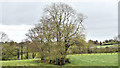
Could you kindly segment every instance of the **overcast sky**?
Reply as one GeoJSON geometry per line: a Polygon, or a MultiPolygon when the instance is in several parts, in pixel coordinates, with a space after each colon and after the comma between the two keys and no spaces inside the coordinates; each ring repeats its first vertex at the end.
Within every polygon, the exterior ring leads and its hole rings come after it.
{"type": "MultiPolygon", "coordinates": [[[[102,41],[106,39],[110,39],[117,35],[118,33],[118,0],[96,0],[98,1],[92,0],[81,0],[78,2],[72,2],[62,1],[65,3],[69,5],[79,13],[83,13],[83,14],[88,16],[88,18],[84,21],[84,25],[86,29],[85,31],[86,35],[86,40],[88,40],[90,39],[102,41]]],[[[27,33],[29,29],[33,27],[34,24],[39,23],[39,20],[42,15],[43,11],[43,7],[44,9],[46,6],[51,4],[51,2],[3,2],[5,3],[1,3],[0,5],[2,5],[0,12],[1,16],[0,17],[0,32],[4,32],[8,35],[10,39],[15,41],[18,42],[22,42],[20,41],[26,38],[25,34],[27,33]]]]}

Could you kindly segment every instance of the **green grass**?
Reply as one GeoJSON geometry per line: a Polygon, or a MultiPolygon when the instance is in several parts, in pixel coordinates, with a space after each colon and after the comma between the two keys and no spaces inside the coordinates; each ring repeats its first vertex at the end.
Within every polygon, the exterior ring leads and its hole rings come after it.
{"type": "Polygon", "coordinates": [[[115,45],[105,45],[103,46],[97,46],[97,48],[104,48],[113,46],[117,46],[115,45]]]}
{"type": "Polygon", "coordinates": [[[69,57],[71,62],[70,64],[66,64],[68,67],[68,65],[77,66],[118,66],[118,54],[117,53],[115,54],[105,53],[99,54],[101,53],[97,54],[85,54],[79,55],[81,54],[73,55],[68,55],[68,59],[69,57]]]}
{"type": "Polygon", "coordinates": [[[24,60],[14,60],[6,61],[2,61],[2,66],[51,66],[53,65],[42,63],[37,63],[36,60],[41,60],[39,59],[28,59],[24,60]]]}
{"type": "MultiPolygon", "coordinates": [[[[67,58],[69,58],[71,63],[68,63],[63,66],[117,66],[118,64],[118,54],[116,53],[113,54],[109,53],[104,53],[100,54],[101,53],[97,54],[84,54],[80,55],[82,54],[68,55],[67,58]]],[[[6,61],[2,61],[2,66],[54,66],[52,64],[38,63],[35,61],[40,59],[28,59],[26,60],[16,60],[6,61]]]]}

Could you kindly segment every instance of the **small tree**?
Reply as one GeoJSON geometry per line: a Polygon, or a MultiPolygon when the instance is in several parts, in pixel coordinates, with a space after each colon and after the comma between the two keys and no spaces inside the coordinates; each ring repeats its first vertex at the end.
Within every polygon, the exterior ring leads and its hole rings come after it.
{"type": "Polygon", "coordinates": [[[18,48],[15,46],[9,46],[11,45],[7,42],[5,43],[3,43],[2,46],[2,60],[14,59],[18,59],[17,58],[16,55],[17,57],[18,48]]]}

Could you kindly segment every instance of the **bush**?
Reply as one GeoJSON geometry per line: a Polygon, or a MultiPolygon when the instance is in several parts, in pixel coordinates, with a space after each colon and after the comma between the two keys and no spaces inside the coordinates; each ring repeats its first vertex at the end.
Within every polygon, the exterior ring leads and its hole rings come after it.
{"type": "Polygon", "coordinates": [[[61,43],[61,45],[52,44],[51,49],[50,47],[50,51],[47,57],[49,58],[47,58],[49,62],[50,63],[58,65],[64,65],[65,63],[65,57],[66,57],[64,45],[61,43]]]}
{"type": "Polygon", "coordinates": [[[74,38],[73,41],[74,41],[74,45],[70,46],[68,49],[67,53],[70,54],[76,54],[87,53],[88,51],[88,46],[87,42],[83,39],[74,38]]]}

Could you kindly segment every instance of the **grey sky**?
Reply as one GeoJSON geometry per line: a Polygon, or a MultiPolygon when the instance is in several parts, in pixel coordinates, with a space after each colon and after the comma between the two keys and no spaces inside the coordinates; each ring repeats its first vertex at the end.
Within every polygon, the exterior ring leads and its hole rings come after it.
{"type": "MultiPolygon", "coordinates": [[[[118,31],[118,3],[115,1],[110,1],[92,2],[84,2],[80,1],[82,2],[64,2],[69,5],[78,12],[82,13],[88,16],[88,17],[84,22],[85,28],[86,26],[86,31],[85,31],[87,36],[86,37],[87,40],[91,39],[96,40],[96,39],[100,41],[107,39],[113,38],[113,37],[117,35],[118,31]]],[[[52,3],[44,2],[16,2],[12,3],[8,2],[6,3],[2,3],[2,21],[0,22],[2,26],[1,27],[3,30],[0,29],[0,31],[2,31],[6,33],[6,35],[8,31],[8,36],[15,41],[20,42],[23,38],[24,40],[25,35],[24,35],[27,31],[27,30],[31,28],[33,24],[38,23],[41,16],[42,16],[43,8],[47,7],[46,6],[46,5],[50,5],[52,3]],[[16,27],[19,27],[19,30],[17,30],[18,28],[16,27]],[[7,27],[6,28],[6,29],[3,28],[7,27]],[[3,26],[5,27],[2,27],[3,26]],[[17,32],[14,32],[15,31],[17,32]]]]}
{"type": "Polygon", "coordinates": [[[24,3],[18,2],[14,3],[3,3],[3,9],[2,7],[3,11],[2,13],[3,13],[2,17],[3,15],[2,19],[3,17],[3,24],[8,25],[19,25],[23,24],[28,25],[34,24],[38,22],[41,15],[42,15],[43,7],[44,5],[45,7],[45,3],[40,3],[42,2],[38,3],[37,2],[35,3],[29,3],[31,2],[26,3],[22,2],[24,3]]]}

